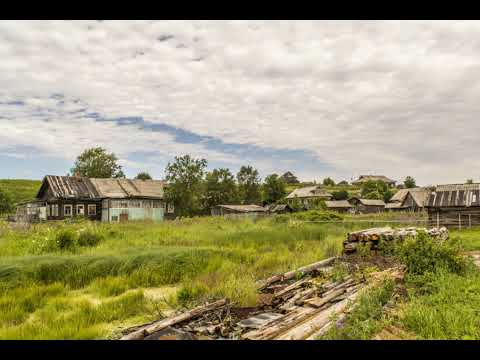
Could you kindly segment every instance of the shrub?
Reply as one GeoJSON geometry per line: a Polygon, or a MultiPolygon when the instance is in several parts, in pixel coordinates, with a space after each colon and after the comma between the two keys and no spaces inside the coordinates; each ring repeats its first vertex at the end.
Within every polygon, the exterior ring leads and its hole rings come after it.
{"type": "Polygon", "coordinates": [[[204,284],[196,282],[198,283],[188,283],[184,285],[178,290],[177,295],[177,301],[180,305],[187,306],[197,299],[202,297],[208,292],[208,288],[204,284]]]}
{"type": "Polygon", "coordinates": [[[345,190],[342,190],[338,191],[333,191],[332,194],[334,200],[347,200],[349,195],[347,191],[345,190]]]}
{"type": "Polygon", "coordinates": [[[305,212],[297,213],[293,215],[295,219],[306,221],[318,221],[343,220],[343,216],[337,213],[332,211],[311,210],[305,212]]]}
{"type": "Polygon", "coordinates": [[[67,249],[72,248],[75,244],[76,237],[75,234],[72,230],[66,229],[62,229],[57,233],[56,238],[56,242],[59,249],[67,249]]]}
{"type": "Polygon", "coordinates": [[[98,245],[99,242],[103,240],[103,236],[100,234],[92,230],[88,229],[87,230],[81,231],[78,238],[78,244],[81,246],[88,247],[92,247],[98,245]]]}
{"type": "Polygon", "coordinates": [[[462,273],[467,267],[467,261],[460,253],[460,247],[458,241],[454,239],[450,239],[443,241],[433,239],[424,232],[420,232],[416,238],[408,238],[404,241],[398,244],[395,249],[395,253],[400,260],[406,265],[409,273],[419,275],[429,272],[435,273],[441,271],[445,271],[455,273],[462,273]]]}

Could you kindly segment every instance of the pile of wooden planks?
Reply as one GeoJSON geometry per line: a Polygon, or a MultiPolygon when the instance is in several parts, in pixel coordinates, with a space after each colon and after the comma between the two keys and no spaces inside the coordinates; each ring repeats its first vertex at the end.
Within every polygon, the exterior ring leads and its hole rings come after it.
{"type": "Polygon", "coordinates": [[[393,270],[389,269],[382,272],[371,274],[368,279],[363,276],[346,275],[343,279],[335,281],[331,279],[331,267],[338,258],[330,258],[289,272],[271,277],[258,283],[259,297],[260,301],[258,306],[250,308],[235,307],[225,299],[219,300],[155,322],[135,328],[123,336],[122,340],[218,339],[273,340],[314,339],[323,334],[336,323],[332,318],[341,319],[346,315],[351,303],[359,296],[361,290],[385,274],[391,276],[393,270]]]}
{"type": "Polygon", "coordinates": [[[416,237],[419,232],[422,231],[435,238],[442,240],[445,240],[450,236],[446,227],[428,229],[424,228],[409,227],[405,228],[400,228],[382,227],[380,228],[373,228],[352,232],[347,234],[347,237],[343,243],[345,253],[354,253],[360,243],[368,243],[371,249],[373,250],[377,249],[380,239],[387,241],[398,240],[403,240],[408,237],[416,237]]]}

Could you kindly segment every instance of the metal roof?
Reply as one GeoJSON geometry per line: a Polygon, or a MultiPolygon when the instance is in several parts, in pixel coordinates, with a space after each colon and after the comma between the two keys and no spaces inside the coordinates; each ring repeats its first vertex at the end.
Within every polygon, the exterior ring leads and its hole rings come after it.
{"type": "Polygon", "coordinates": [[[434,191],[429,194],[426,206],[435,208],[446,207],[461,207],[480,206],[480,184],[476,183],[477,184],[454,184],[438,185],[434,191]]]}
{"type": "Polygon", "coordinates": [[[49,186],[54,198],[65,199],[77,198],[86,199],[119,198],[132,198],[136,197],[149,198],[163,198],[164,192],[165,182],[158,180],[151,180],[108,179],[103,179],[69,176],[55,176],[47,175],[44,179],[41,187],[37,195],[39,199],[49,186]]]}

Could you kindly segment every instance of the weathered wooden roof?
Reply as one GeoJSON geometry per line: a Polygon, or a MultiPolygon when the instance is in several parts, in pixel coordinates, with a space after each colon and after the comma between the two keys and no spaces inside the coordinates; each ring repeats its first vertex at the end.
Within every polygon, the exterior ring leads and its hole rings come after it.
{"type": "Polygon", "coordinates": [[[353,206],[346,200],[335,200],[331,201],[325,201],[327,208],[352,208],[353,206]]]}
{"type": "Polygon", "coordinates": [[[329,193],[321,189],[322,188],[318,185],[314,185],[316,186],[312,186],[304,187],[296,189],[289,194],[286,198],[290,199],[296,197],[300,198],[315,197],[331,197],[333,196],[329,193]]]}
{"type": "Polygon", "coordinates": [[[36,198],[40,198],[48,186],[51,190],[53,197],[61,199],[71,199],[75,198],[82,199],[123,198],[132,198],[136,197],[151,198],[163,198],[165,182],[158,180],[145,180],[113,179],[102,179],[68,176],[58,176],[46,175],[36,198]]]}
{"type": "Polygon", "coordinates": [[[392,197],[389,202],[398,202],[403,203],[409,194],[410,194],[418,206],[424,206],[428,198],[429,194],[429,190],[425,188],[418,187],[416,188],[410,188],[398,190],[392,197]]]}
{"type": "Polygon", "coordinates": [[[480,183],[474,184],[456,184],[438,185],[435,190],[429,194],[426,206],[435,208],[448,207],[461,207],[480,206],[480,183]]]}
{"type": "Polygon", "coordinates": [[[273,212],[284,211],[286,209],[290,209],[290,206],[287,204],[272,204],[272,205],[265,207],[269,210],[267,211],[273,212]]]}
{"type": "Polygon", "coordinates": [[[356,184],[361,183],[372,180],[375,181],[382,181],[388,183],[395,183],[396,181],[389,178],[385,176],[381,175],[360,175],[358,179],[354,181],[352,181],[352,184],[356,184]]]}
{"type": "Polygon", "coordinates": [[[357,198],[360,203],[366,206],[385,206],[385,204],[383,200],[369,199],[365,199],[357,198]]]}
{"type": "Polygon", "coordinates": [[[267,209],[261,206],[255,205],[218,205],[216,206],[220,207],[240,212],[264,212],[268,211],[267,209]]]}
{"type": "Polygon", "coordinates": [[[144,180],[136,179],[132,180],[128,179],[90,179],[99,193],[101,198],[122,198],[129,197],[158,198],[163,198],[165,182],[158,180],[144,180]]]}
{"type": "Polygon", "coordinates": [[[398,202],[399,201],[395,202],[387,203],[385,205],[385,209],[400,209],[405,208],[407,207],[403,206],[402,202],[398,202]]]}

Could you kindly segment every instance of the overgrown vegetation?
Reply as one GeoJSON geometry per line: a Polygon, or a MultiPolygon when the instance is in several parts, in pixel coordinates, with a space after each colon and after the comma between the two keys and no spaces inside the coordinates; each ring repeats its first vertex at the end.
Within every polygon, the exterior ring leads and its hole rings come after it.
{"type": "Polygon", "coordinates": [[[122,224],[108,224],[85,222],[36,224],[24,229],[14,229],[5,223],[0,223],[0,303],[5,314],[0,323],[0,338],[93,338],[110,336],[118,324],[127,325],[150,320],[161,309],[194,305],[201,301],[222,297],[227,297],[238,304],[252,306],[257,300],[255,281],[279,272],[283,272],[339,253],[344,230],[333,226],[303,223],[294,220],[281,223],[272,218],[258,220],[244,219],[230,219],[203,217],[160,223],[134,222],[122,224]],[[128,308],[118,305],[122,301],[130,303],[128,308]],[[163,294],[164,290],[173,287],[177,290],[163,294]],[[152,292],[162,296],[150,296],[152,292]]]}
{"type": "Polygon", "coordinates": [[[430,238],[424,233],[420,233],[417,239],[409,239],[391,246],[390,252],[408,267],[405,281],[408,297],[403,303],[399,303],[393,314],[385,314],[383,308],[391,299],[394,284],[387,282],[363,295],[343,324],[332,328],[324,337],[328,339],[369,339],[386,326],[392,325],[415,338],[426,339],[480,339],[480,315],[478,311],[480,304],[480,273],[470,260],[460,254],[464,249],[461,235],[465,235],[469,247],[480,247],[478,230],[470,230],[465,233],[454,232],[449,240],[441,241],[430,238]],[[477,234],[475,242],[470,239],[473,231],[477,234]]]}

